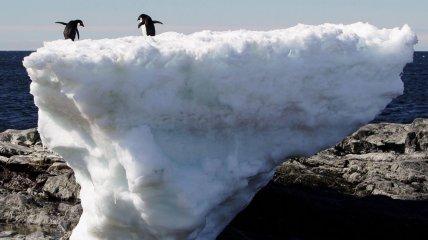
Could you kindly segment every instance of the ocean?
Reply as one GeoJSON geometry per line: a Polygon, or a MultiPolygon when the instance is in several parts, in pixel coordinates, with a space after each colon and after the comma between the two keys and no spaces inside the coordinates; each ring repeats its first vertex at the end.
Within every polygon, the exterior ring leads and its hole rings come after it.
{"type": "MultiPolygon", "coordinates": [[[[23,58],[32,53],[27,51],[21,51],[17,52],[9,51],[0,52],[0,132],[9,129],[25,129],[37,126],[37,108],[34,104],[32,95],[29,92],[30,80],[22,63],[23,58]]],[[[411,122],[416,118],[428,118],[428,52],[415,52],[413,63],[409,63],[404,69],[402,74],[402,78],[405,87],[404,94],[393,100],[372,122],[384,122],[407,123],[411,122]]]]}
{"type": "Polygon", "coordinates": [[[0,52],[0,131],[3,131],[7,129],[25,129],[35,127],[37,126],[37,108],[34,104],[32,95],[29,92],[30,80],[25,69],[22,64],[22,61],[24,57],[29,55],[32,52],[0,52]]]}

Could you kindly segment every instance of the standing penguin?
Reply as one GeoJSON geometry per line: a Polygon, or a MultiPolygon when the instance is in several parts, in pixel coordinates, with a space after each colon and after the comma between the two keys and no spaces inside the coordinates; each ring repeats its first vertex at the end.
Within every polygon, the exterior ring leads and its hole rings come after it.
{"type": "Polygon", "coordinates": [[[156,34],[155,28],[154,24],[156,23],[163,24],[162,22],[158,21],[153,21],[150,16],[149,16],[145,14],[141,14],[138,19],[138,20],[142,20],[141,21],[138,26],[139,29],[142,25],[145,25],[146,29],[146,32],[147,36],[155,36],[156,34]]]}
{"type": "Polygon", "coordinates": [[[77,33],[77,38],[80,39],[80,35],[78,29],[78,25],[84,27],[84,25],[82,21],[80,20],[73,20],[67,23],[61,22],[54,22],[60,24],[61,24],[66,26],[64,30],[64,38],[67,39],[71,39],[73,42],[75,39],[77,33]]]}

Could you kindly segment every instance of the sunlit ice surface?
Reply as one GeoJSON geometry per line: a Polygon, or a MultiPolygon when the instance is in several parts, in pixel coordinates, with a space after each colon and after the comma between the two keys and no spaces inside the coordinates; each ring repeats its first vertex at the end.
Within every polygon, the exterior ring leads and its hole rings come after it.
{"type": "Polygon", "coordinates": [[[408,26],[391,29],[379,29],[363,22],[350,25],[325,24],[318,26],[300,25],[287,29],[264,32],[246,30],[223,32],[202,31],[189,35],[170,32],[153,37],[127,37],[118,39],[84,40],[76,42],[61,40],[47,43],[23,61],[31,79],[31,92],[39,109],[38,127],[44,144],[64,157],[73,169],[82,188],[80,195],[84,213],[71,238],[75,240],[88,239],[186,239],[213,240],[236,214],[248,204],[256,192],[268,182],[276,166],[289,155],[309,155],[335,143],[360,126],[370,121],[395,97],[404,91],[400,74],[406,63],[412,61],[413,48],[417,41],[416,36],[408,26]]]}

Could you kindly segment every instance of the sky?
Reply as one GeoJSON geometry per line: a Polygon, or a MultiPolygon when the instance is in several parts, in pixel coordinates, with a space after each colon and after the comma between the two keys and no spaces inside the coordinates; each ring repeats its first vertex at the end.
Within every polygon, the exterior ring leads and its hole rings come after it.
{"type": "Polygon", "coordinates": [[[428,50],[428,0],[12,0],[1,0],[0,17],[0,50],[33,50],[42,46],[44,41],[49,41],[62,38],[63,26],[54,24],[55,20],[67,22],[73,19],[82,19],[86,26],[80,31],[81,37],[87,39],[112,38],[142,34],[137,28],[137,18],[139,14],[146,13],[156,20],[162,21],[165,25],[157,25],[157,33],[172,31],[190,33],[202,30],[235,30],[239,29],[266,30],[285,28],[301,23],[307,24],[340,23],[368,22],[379,27],[400,27],[407,23],[418,34],[419,43],[415,50],[428,50]]]}

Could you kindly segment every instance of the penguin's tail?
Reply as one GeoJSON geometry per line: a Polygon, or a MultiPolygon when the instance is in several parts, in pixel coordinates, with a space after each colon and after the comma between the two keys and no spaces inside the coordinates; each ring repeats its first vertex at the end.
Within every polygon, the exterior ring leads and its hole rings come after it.
{"type": "Polygon", "coordinates": [[[162,22],[158,21],[153,21],[153,23],[164,24],[162,22]]]}
{"type": "Polygon", "coordinates": [[[56,22],[54,23],[65,25],[67,25],[67,23],[61,22],[56,22]]]}

